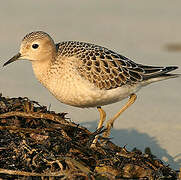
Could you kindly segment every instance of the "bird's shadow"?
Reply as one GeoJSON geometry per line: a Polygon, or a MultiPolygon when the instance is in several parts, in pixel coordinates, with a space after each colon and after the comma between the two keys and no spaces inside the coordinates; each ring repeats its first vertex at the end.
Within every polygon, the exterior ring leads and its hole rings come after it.
{"type": "MultiPolygon", "coordinates": [[[[131,151],[134,148],[136,148],[144,152],[145,148],[148,147],[151,149],[152,154],[163,161],[165,165],[170,165],[170,167],[177,170],[180,168],[181,164],[181,154],[179,154],[174,157],[171,156],[167,151],[167,150],[160,146],[155,138],[148,135],[149,134],[139,132],[135,129],[115,129],[114,127],[111,131],[111,141],[115,143],[117,145],[122,147],[126,145],[127,149],[131,151]]],[[[93,132],[96,130],[98,120],[89,122],[83,123],[80,124],[88,128],[89,130],[93,132]]]]}

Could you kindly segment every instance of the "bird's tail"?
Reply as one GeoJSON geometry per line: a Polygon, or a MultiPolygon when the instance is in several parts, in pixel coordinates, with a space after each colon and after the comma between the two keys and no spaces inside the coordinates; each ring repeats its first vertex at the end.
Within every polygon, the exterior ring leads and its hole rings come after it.
{"type": "Polygon", "coordinates": [[[181,76],[181,74],[172,74],[167,72],[170,72],[178,68],[179,67],[174,66],[164,67],[160,67],[146,66],[142,66],[142,68],[148,73],[144,73],[143,78],[142,84],[143,83],[145,85],[155,82],[164,80],[172,78],[175,78],[181,76]]]}

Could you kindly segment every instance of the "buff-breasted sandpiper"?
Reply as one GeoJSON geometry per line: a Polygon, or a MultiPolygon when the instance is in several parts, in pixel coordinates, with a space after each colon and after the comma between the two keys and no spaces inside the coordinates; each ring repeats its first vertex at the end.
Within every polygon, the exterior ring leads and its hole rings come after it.
{"type": "MultiPolygon", "coordinates": [[[[176,74],[167,73],[178,68],[177,66],[161,67],[149,66],[136,63],[126,57],[119,54],[104,47],[85,42],[67,41],[55,44],[52,38],[46,33],[41,31],[37,31],[27,34],[22,40],[19,53],[6,62],[4,66],[17,60],[26,59],[30,60],[36,77],[60,102],[73,106],[80,107],[97,107],[100,113],[100,120],[98,125],[98,129],[102,127],[106,117],[106,114],[101,106],[117,102],[129,97],[128,101],[115,116],[107,121],[106,130],[103,137],[108,137],[114,122],[124,110],[126,110],[136,99],[136,92],[142,87],[154,82],[171,78],[179,76],[176,74]]],[[[98,138],[97,136],[93,142],[93,147],[96,143],[98,138]]]]}

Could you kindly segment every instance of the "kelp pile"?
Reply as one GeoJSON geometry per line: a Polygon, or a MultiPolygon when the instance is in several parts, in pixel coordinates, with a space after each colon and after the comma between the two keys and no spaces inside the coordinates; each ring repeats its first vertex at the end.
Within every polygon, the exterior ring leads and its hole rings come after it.
{"type": "Polygon", "coordinates": [[[68,180],[75,179],[88,179],[92,180],[97,179],[172,179],[178,179],[178,173],[162,163],[161,160],[157,159],[150,153],[142,153],[141,151],[137,150],[130,152],[124,147],[119,147],[114,144],[108,139],[102,138],[101,133],[105,130],[98,130],[92,133],[85,128],[72,122],[68,119],[66,119],[66,113],[56,113],[52,111],[48,111],[46,107],[42,106],[38,103],[27,98],[6,98],[1,95],[0,98],[0,178],[5,179],[64,179],[68,180]],[[89,147],[97,134],[100,134],[99,142],[97,144],[94,148],[89,147]]]}

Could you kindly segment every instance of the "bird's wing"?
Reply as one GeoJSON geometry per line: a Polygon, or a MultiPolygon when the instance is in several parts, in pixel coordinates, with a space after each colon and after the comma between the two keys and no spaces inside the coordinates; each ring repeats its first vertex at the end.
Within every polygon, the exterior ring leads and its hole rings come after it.
{"type": "Polygon", "coordinates": [[[101,89],[112,89],[126,85],[136,84],[137,83],[143,81],[159,76],[177,68],[175,67],[163,67],[145,66],[134,62],[126,57],[121,55],[106,48],[92,44],[88,43],[72,41],[68,41],[57,44],[57,48],[61,56],[71,57],[72,56],[76,57],[79,61],[77,69],[80,75],[92,83],[96,86],[101,89]]]}

